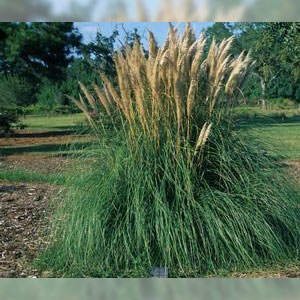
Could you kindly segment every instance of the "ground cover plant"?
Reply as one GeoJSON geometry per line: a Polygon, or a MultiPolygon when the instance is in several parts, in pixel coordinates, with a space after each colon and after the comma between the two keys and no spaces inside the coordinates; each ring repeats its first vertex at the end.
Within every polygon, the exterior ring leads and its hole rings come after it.
{"type": "Polygon", "coordinates": [[[205,35],[196,38],[191,26],[187,24],[183,37],[171,25],[166,43],[161,47],[157,47],[153,34],[149,34],[149,51],[146,55],[138,42],[115,55],[117,78],[115,83],[102,74],[103,87],[94,86],[93,93],[81,84],[82,94],[79,100],[73,99],[89,121],[98,139],[98,153],[95,149],[92,154],[99,156],[98,162],[93,164],[83,173],[66,179],[71,187],[65,196],[58,200],[58,207],[53,216],[49,245],[36,262],[41,268],[54,270],[58,274],[66,276],[149,276],[149,272],[154,266],[167,267],[171,277],[199,276],[210,273],[218,274],[221,270],[238,270],[275,262],[297,259],[299,244],[299,195],[294,187],[281,176],[266,152],[250,139],[239,134],[234,125],[233,110],[236,101],[241,95],[241,90],[253,65],[249,54],[242,53],[235,57],[228,54],[234,38],[225,39],[218,45],[214,40],[205,56],[205,35]],[[107,126],[107,117],[110,121],[111,126],[107,126]]]}

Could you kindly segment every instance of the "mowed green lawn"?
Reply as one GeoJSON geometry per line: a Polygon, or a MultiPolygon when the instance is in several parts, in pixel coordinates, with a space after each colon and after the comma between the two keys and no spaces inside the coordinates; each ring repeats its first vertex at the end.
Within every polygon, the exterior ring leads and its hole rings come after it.
{"type": "Polygon", "coordinates": [[[77,145],[77,150],[90,144],[92,137],[87,135],[77,135],[82,132],[84,122],[84,118],[83,114],[74,114],[72,115],[42,116],[27,116],[21,122],[26,126],[24,130],[18,131],[18,135],[7,138],[0,144],[0,156],[4,156],[16,154],[32,154],[36,155],[40,154],[47,155],[54,155],[69,154],[74,152],[74,146],[77,145]]]}
{"type": "Polygon", "coordinates": [[[276,154],[284,156],[289,159],[300,159],[300,116],[284,117],[285,118],[277,117],[274,118],[270,117],[260,117],[254,118],[245,122],[242,126],[242,130],[253,135],[263,142],[271,146],[276,154]]]}
{"type": "MultiPolygon", "coordinates": [[[[24,118],[23,123],[27,126],[24,132],[29,133],[27,144],[12,144],[8,146],[0,146],[0,156],[5,156],[15,154],[54,155],[66,155],[78,153],[86,146],[90,146],[91,136],[82,137],[80,138],[73,134],[72,131],[76,132],[77,129],[80,129],[84,121],[84,114],[74,114],[72,115],[42,116],[28,116],[24,118]],[[49,135],[49,141],[42,138],[41,143],[31,142],[31,134],[34,139],[34,135],[40,131],[44,135],[49,135]],[[69,138],[65,131],[71,131],[72,135],[69,138]],[[74,147],[67,145],[71,140],[74,147]]],[[[263,142],[271,146],[275,154],[286,157],[288,159],[300,159],[300,115],[295,114],[284,118],[277,115],[265,115],[260,111],[253,116],[250,108],[247,112],[249,114],[245,117],[245,111],[238,113],[242,116],[241,129],[242,132],[253,135],[263,142]]]]}
{"type": "MultiPolygon", "coordinates": [[[[253,111],[249,110],[249,115],[242,126],[242,130],[255,136],[263,142],[269,144],[276,154],[285,156],[290,159],[300,159],[300,115],[294,114],[291,110],[282,117],[280,111],[276,115],[257,110],[255,116],[252,116],[253,111]]],[[[28,127],[25,129],[32,131],[49,131],[72,130],[76,130],[84,120],[84,114],[74,114],[72,115],[46,116],[29,116],[25,118],[23,122],[28,127]]]]}
{"type": "Polygon", "coordinates": [[[52,130],[50,131],[57,130],[70,130],[75,129],[80,126],[80,125],[84,120],[84,115],[81,113],[77,114],[68,115],[46,116],[29,116],[25,117],[22,121],[25,126],[26,124],[27,129],[34,131],[45,131],[52,130]]]}
{"type": "Polygon", "coordinates": [[[47,182],[49,183],[58,182],[58,174],[53,171],[49,166],[52,162],[58,164],[60,157],[62,159],[70,157],[74,158],[81,155],[81,150],[92,145],[93,138],[89,135],[76,134],[81,131],[84,120],[83,114],[75,114],[73,115],[41,116],[27,116],[22,121],[27,127],[23,130],[19,130],[17,135],[6,137],[0,142],[0,180],[24,182],[47,182]],[[32,170],[31,165],[37,165],[36,161],[40,163],[40,168],[32,170]],[[9,168],[13,162],[14,168],[9,168]]]}

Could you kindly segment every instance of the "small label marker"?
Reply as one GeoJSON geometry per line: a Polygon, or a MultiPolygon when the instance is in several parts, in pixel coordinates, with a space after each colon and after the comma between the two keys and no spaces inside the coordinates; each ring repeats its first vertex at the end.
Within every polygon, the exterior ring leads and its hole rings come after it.
{"type": "Polygon", "coordinates": [[[156,267],[152,269],[150,274],[152,278],[168,278],[168,269],[166,267],[162,268],[156,267]]]}

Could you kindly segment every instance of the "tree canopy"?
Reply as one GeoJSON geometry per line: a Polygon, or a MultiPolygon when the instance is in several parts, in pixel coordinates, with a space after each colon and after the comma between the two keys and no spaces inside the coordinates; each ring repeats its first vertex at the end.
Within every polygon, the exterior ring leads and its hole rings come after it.
{"type": "Polygon", "coordinates": [[[248,82],[251,86],[256,80],[258,85],[255,90],[252,85],[250,96],[256,96],[259,94],[263,97],[285,97],[300,101],[300,70],[299,66],[300,62],[300,23],[294,22],[280,22],[274,23],[250,22],[240,22],[236,23],[216,23],[206,31],[207,36],[210,41],[214,37],[218,41],[231,35],[235,35],[235,42],[232,51],[233,56],[241,51],[251,52],[251,56],[256,62],[254,75],[253,79],[248,82]],[[256,89],[260,89],[259,93],[256,89]]]}
{"type": "Polygon", "coordinates": [[[45,78],[52,80],[59,80],[63,78],[64,71],[72,60],[75,53],[78,53],[82,36],[74,26],[73,23],[44,23],[0,23],[0,29],[2,36],[0,45],[1,61],[1,71],[5,73],[16,74],[27,77],[31,79],[38,80],[45,78]]]}

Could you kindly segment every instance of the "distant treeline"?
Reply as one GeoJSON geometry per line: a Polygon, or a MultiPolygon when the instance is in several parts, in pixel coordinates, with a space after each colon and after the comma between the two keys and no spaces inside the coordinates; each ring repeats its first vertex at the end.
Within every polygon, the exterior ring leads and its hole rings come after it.
{"type": "MultiPolygon", "coordinates": [[[[120,43],[120,33],[116,30],[109,36],[104,36],[101,32],[101,27],[94,40],[87,44],[83,43],[83,37],[74,24],[70,22],[50,23],[46,22],[36,23],[19,23],[0,23],[0,110],[4,113],[8,108],[27,113],[52,112],[63,113],[75,112],[76,108],[71,104],[66,95],[77,97],[79,92],[78,81],[88,85],[93,81],[101,85],[98,73],[100,71],[113,78],[115,73],[113,55],[117,47],[132,46],[135,40],[141,41],[141,34],[136,30],[125,32],[125,37],[120,43]]],[[[231,55],[236,55],[242,51],[251,51],[252,58],[256,61],[256,66],[250,81],[241,95],[241,99],[250,99],[287,98],[300,101],[300,23],[215,23],[205,31],[210,45],[215,37],[217,42],[232,35],[236,36],[231,55]]]]}

